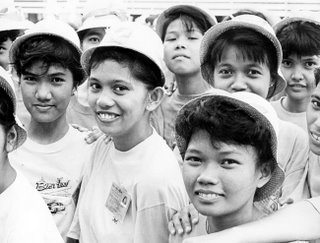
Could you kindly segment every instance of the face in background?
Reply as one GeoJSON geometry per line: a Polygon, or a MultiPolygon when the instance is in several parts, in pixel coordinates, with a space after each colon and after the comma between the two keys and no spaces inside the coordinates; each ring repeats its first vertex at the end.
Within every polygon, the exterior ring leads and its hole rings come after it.
{"type": "Polygon", "coordinates": [[[6,70],[8,70],[10,61],[9,60],[9,51],[12,44],[13,43],[9,37],[7,40],[1,43],[0,44],[0,66],[1,66],[6,70]]]}
{"type": "Polygon", "coordinates": [[[145,132],[149,123],[149,112],[147,112],[148,98],[148,94],[149,92],[145,84],[133,77],[129,68],[124,65],[112,60],[106,60],[91,69],[89,80],[88,79],[89,85],[88,100],[90,106],[94,112],[98,126],[104,133],[110,135],[114,140],[123,141],[130,141],[134,146],[137,142],[145,132]]]}
{"type": "Polygon", "coordinates": [[[308,128],[309,142],[310,148],[312,152],[318,155],[320,155],[320,87],[318,84],[311,96],[311,99],[308,105],[307,111],[306,113],[308,128]]]}
{"type": "Polygon", "coordinates": [[[203,130],[198,130],[192,135],[187,148],[183,164],[183,178],[190,199],[196,208],[201,214],[227,220],[227,218],[239,221],[245,214],[252,213],[253,207],[253,200],[256,189],[263,186],[266,182],[262,177],[262,172],[257,167],[257,151],[251,146],[244,146],[219,143],[214,147],[212,144],[210,136],[208,132],[203,130]]]}
{"type": "Polygon", "coordinates": [[[200,46],[203,35],[199,28],[193,23],[193,28],[189,32],[185,25],[180,19],[176,19],[168,25],[164,39],[164,60],[167,66],[170,71],[177,75],[185,75],[192,74],[200,72],[200,46]]]}
{"type": "Polygon", "coordinates": [[[52,65],[48,67],[44,66],[42,61],[37,61],[30,66],[32,67],[25,69],[20,78],[21,84],[21,90],[24,103],[27,109],[31,115],[31,119],[38,123],[54,123],[65,118],[67,108],[74,91],[73,76],[70,70],[62,67],[59,65],[52,65]]]}
{"type": "Polygon", "coordinates": [[[95,28],[87,30],[86,31],[81,42],[81,47],[83,51],[87,50],[89,48],[94,47],[99,45],[105,34],[105,29],[103,28],[95,28]]]}
{"type": "Polygon", "coordinates": [[[234,92],[245,91],[253,93],[265,98],[267,97],[268,92],[271,82],[271,76],[269,67],[264,63],[259,63],[244,57],[237,47],[231,46],[224,50],[220,61],[218,61],[214,67],[213,80],[213,86],[216,88],[222,89],[232,93],[234,92]]]}
{"type": "Polygon", "coordinates": [[[320,56],[315,55],[311,56],[299,56],[295,54],[291,54],[286,58],[284,58],[282,62],[281,69],[283,75],[287,83],[287,86],[285,90],[288,98],[295,101],[308,100],[313,91],[315,87],[315,83],[314,72],[315,68],[320,66],[320,56]]]}

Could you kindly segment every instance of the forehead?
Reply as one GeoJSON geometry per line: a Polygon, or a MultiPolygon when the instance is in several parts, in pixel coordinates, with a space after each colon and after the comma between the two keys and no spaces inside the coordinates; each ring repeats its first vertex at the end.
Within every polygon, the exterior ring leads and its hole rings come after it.
{"type": "Polygon", "coordinates": [[[188,18],[189,19],[181,18],[177,18],[168,24],[168,26],[166,30],[166,34],[170,33],[171,32],[201,32],[195,22],[188,18]]]}
{"type": "Polygon", "coordinates": [[[25,71],[30,72],[36,75],[40,75],[56,73],[60,73],[64,74],[71,73],[71,71],[67,68],[63,67],[61,64],[57,63],[55,63],[49,64],[41,60],[36,60],[38,61],[33,62],[29,67],[25,68],[25,71]]]}
{"type": "Polygon", "coordinates": [[[95,35],[104,36],[105,34],[105,29],[103,28],[92,28],[94,29],[90,29],[86,30],[83,36],[83,38],[85,38],[89,36],[95,35]]]}

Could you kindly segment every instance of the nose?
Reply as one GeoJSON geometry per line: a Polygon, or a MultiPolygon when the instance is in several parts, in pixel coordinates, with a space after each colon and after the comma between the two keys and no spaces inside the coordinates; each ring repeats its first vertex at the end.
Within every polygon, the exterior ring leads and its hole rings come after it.
{"type": "Polygon", "coordinates": [[[49,83],[42,81],[37,84],[37,85],[35,97],[40,101],[43,102],[49,101],[52,97],[52,95],[50,85],[49,83]]]}
{"type": "Polygon", "coordinates": [[[240,74],[236,74],[234,77],[234,79],[231,85],[231,89],[233,93],[234,92],[246,91],[248,87],[247,88],[247,83],[245,78],[244,75],[240,74]]]}
{"type": "Polygon", "coordinates": [[[205,166],[201,172],[197,179],[197,182],[202,185],[215,185],[219,183],[219,166],[215,163],[210,163],[210,165],[205,166]]]}
{"type": "Polygon", "coordinates": [[[185,38],[181,37],[180,36],[177,40],[176,49],[185,49],[186,47],[185,38]]]}
{"type": "Polygon", "coordinates": [[[114,104],[115,103],[112,95],[110,91],[105,90],[104,91],[100,93],[99,97],[97,98],[97,102],[96,102],[99,107],[103,108],[107,108],[113,106],[114,104]]]}
{"type": "Polygon", "coordinates": [[[301,67],[297,66],[296,66],[293,71],[291,75],[292,80],[299,81],[303,79],[303,72],[301,67]]]}

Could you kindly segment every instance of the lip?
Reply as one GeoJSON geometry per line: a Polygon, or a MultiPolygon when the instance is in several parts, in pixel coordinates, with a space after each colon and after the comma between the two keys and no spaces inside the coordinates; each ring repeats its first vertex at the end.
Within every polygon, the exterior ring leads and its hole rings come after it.
{"type": "Polygon", "coordinates": [[[199,201],[205,203],[211,203],[215,202],[221,198],[225,196],[221,193],[218,193],[210,190],[198,189],[200,190],[195,190],[195,194],[199,201]]]}
{"type": "Polygon", "coordinates": [[[49,110],[55,105],[43,104],[35,104],[34,107],[38,110],[44,112],[49,110]]]}
{"type": "Polygon", "coordinates": [[[97,110],[96,115],[99,120],[100,121],[104,123],[108,123],[112,122],[116,120],[120,117],[120,115],[113,112],[103,111],[98,111],[97,110]]]}
{"type": "Polygon", "coordinates": [[[307,87],[305,84],[297,83],[292,83],[290,84],[289,82],[288,86],[291,88],[298,89],[303,89],[307,87]]]}
{"type": "Polygon", "coordinates": [[[313,143],[318,144],[320,147],[320,135],[314,132],[310,131],[309,134],[309,135],[311,138],[313,143]]]}
{"type": "Polygon", "coordinates": [[[174,55],[172,59],[176,60],[177,59],[190,59],[190,57],[186,55],[182,54],[177,54],[175,55],[174,55]]]}

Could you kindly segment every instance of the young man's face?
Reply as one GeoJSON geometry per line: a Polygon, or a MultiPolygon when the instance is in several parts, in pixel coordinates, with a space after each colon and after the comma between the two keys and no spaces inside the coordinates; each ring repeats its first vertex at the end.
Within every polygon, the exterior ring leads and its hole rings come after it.
{"type": "Polygon", "coordinates": [[[83,51],[87,50],[88,48],[98,46],[105,34],[105,29],[103,28],[93,28],[95,29],[91,29],[87,30],[83,37],[81,42],[81,46],[83,51]]]}
{"type": "Polygon", "coordinates": [[[180,19],[176,19],[168,25],[165,36],[164,41],[164,60],[169,70],[175,74],[178,75],[194,74],[195,73],[200,72],[200,46],[203,35],[197,26],[193,23],[193,29],[190,31],[187,30],[184,24],[180,19]]]}
{"type": "Polygon", "coordinates": [[[4,68],[6,70],[8,70],[9,66],[9,50],[13,42],[8,38],[7,40],[1,43],[0,44],[0,66],[4,68]]]}
{"type": "Polygon", "coordinates": [[[281,69],[283,75],[287,83],[287,86],[285,90],[289,98],[294,101],[308,100],[313,91],[315,87],[315,83],[314,72],[315,68],[320,66],[320,56],[316,55],[310,56],[297,56],[296,54],[292,54],[285,58],[284,58],[282,62],[281,69]]]}
{"type": "Polygon", "coordinates": [[[190,199],[198,211],[202,214],[215,217],[230,217],[234,220],[241,219],[245,214],[252,213],[253,207],[253,200],[256,189],[264,184],[260,180],[262,174],[256,165],[258,159],[256,151],[252,146],[243,146],[220,143],[213,147],[209,133],[203,130],[199,130],[192,135],[186,151],[182,169],[184,182],[190,199]]]}
{"type": "Polygon", "coordinates": [[[234,92],[243,91],[254,93],[266,99],[268,92],[271,82],[271,76],[269,67],[264,63],[259,63],[244,57],[240,51],[234,46],[230,46],[224,50],[220,61],[218,61],[214,67],[213,80],[213,87],[225,90],[232,93],[234,92]]]}
{"type": "Polygon", "coordinates": [[[21,90],[24,103],[27,109],[31,115],[31,119],[38,123],[52,123],[60,121],[61,119],[65,119],[67,108],[74,90],[73,85],[73,76],[70,70],[64,68],[59,65],[52,65],[48,68],[44,66],[42,61],[37,61],[31,65],[31,67],[26,69],[20,78],[21,84],[21,90]]]}
{"type": "Polygon", "coordinates": [[[89,105],[94,112],[100,130],[114,138],[122,142],[131,141],[134,145],[141,135],[145,130],[149,120],[146,108],[148,104],[148,90],[142,82],[132,77],[131,72],[128,67],[111,60],[106,60],[101,63],[91,70],[90,76],[88,80],[89,87],[88,96],[89,105]]]}
{"type": "Polygon", "coordinates": [[[320,85],[318,85],[311,96],[311,101],[309,102],[306,114],[308,127],[309,142],[310,148],[312,152],[318,155],[320,155],[320,85]]]}

